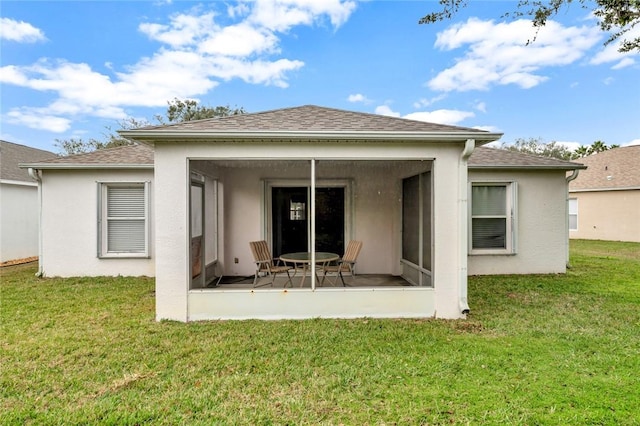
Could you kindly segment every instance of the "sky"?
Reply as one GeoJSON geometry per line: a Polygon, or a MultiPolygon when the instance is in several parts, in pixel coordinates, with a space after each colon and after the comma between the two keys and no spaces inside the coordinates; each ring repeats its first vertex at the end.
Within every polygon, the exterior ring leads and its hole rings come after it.
{"type": "Polygon", "coordinates": [[[170,99],[194,99],[206,106],[228,105],[254,112],[304,105],[316,105],[480,129],[503,133],[502,143],[533,138],[545,143],[556,141],[573,148],[598,141],[621,145],[640,144],[640,52],[618,53],[616,43],[603,45],[609,35],[601,31],[592,13],[573,2],[537,32],[527,19],[502,18],[503,13],[516,11],[517,1],[473,1],[451,20],[428,25],[418,25],[419,18],[438,9],[438,1],[260,0],[249,2],[219,1],[1,1],[0,6],[0,139],[58,153],[56,140],[101,138],[127,118],[152,121],[156,115],[164,116],[170,99]]]}

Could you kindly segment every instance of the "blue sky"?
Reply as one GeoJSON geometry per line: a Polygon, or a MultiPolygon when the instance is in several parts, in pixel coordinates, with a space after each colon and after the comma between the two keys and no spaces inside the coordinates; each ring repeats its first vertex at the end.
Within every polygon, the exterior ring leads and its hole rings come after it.
{"type": "Polygon", "coordinates": [[[208,106],[225,105],[241,107],[250,112],[310,104],[504,132],[503,141],[511,142],[519,138],[540,138],[545,142],[558,141],[574,147],[601,140],[609,144],[640,144],[640,53],[620,54],[616,45],[603,46],[606,37],[588,11],[576,5],[565,9],[539,33],[533,44],[525,45],[536,34],[529,21],[500,19],[503,13],[515,10],[516,1],[474,1],[452,20],[432,25],[418,25],[419,18],[438,7],[436,1],[260,0],[252,2],[128,1],[1,1],[0,26],[1,139],[56,152],[55,139],[102,137],[106,127],[117,128],[119,121],[129,117],[151,120],[155,114],[164,115],[168,99],[195,99],[208,106]]]}

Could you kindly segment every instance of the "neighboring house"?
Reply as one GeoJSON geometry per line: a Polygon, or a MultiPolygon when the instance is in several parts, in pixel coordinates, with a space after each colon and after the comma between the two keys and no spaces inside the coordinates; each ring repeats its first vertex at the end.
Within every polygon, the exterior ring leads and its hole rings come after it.
{"type": "Polygon", "coordinates": [[[567,171],[584,168],[579,164],[480,147],[502,135],[478,130],[312,106],[307,106],[124,131],[120,134],[140,144],[22,166],[39,171],[43,198],[43,248],[40,271],[47,276],[100,275],[154,275],[156,279],[156,318],[184,321],[209,319],[347,317],[422,317],[461,318],[467,313],[467,278],[468,274],[519,273],[562,273],[567,264],[567,171]],[[249,241],[267,240],[274,256],[296,251],[341,252],[350,239],[364,242],[357,264],[359,287],[261,288],[208,287],[214,276],[241,277],[253,275],[254,267],[249,241]],[[408,285],[381,287],[367,281],[368,276],[402,276],[408,285]]]}
{"type": "Polygon", "coordinates": [[[5,141],[0,141],[0,263],[31,258],[38,255],[38,221],[39,217],[38,196],[38,185],[28,174],[27,170],[19,169],[19,163],[32,162],[56,157],[55,153],[5,141]]]}
{"type": "Polygon", "coordinates": [[[569,202],[570,238],[640,242],[640,145],[612,149],[582,158],[579,161],[587,166],[587,170],[580,172],[577,178],[571,182],[569,187],[570,197],[569,202]]]}

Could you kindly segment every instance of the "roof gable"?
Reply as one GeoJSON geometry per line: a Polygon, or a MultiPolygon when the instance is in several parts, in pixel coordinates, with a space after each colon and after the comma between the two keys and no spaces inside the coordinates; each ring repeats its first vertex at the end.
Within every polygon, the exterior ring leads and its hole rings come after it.
{"type": "Polygon", "coordinates": [[[160,126],[151,126],[130,131],[134,133],[138,131],[187,132],[210,132],[214,131],[231,132],[270,132],[274,131],[297,132],[447,132],[474,132],[481,134],[489,132],[476,129],[446,125],[366,113],[309,105],[286,108],[254,113],[250,113],[192,121],[160,126]]]}
{"type": "Polygon", "coordinates": [[[605,190],[609,189],[614,190],[633,188],[640,189],[640,145],[636,145],[611,149],[595,154],[590,155],[579,160],[589,168],[580,173],[576,179],[570,183],[570,190],[605,190]]]}

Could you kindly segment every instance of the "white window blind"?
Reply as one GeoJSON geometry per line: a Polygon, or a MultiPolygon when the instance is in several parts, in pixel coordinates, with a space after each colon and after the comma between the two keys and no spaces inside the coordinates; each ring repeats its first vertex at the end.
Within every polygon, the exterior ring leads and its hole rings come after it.
{"type": "Polygon", "coordinates": [[[515,183],[493,183],[489,184],[473,183],[471,189],[471,253],[509,253],[513,252],[514,244],[513,228],[515,197],[515,183]]]}
{"type": "Polygon", "coordinates": [[[101,233],[100,256],[117,255],[146,255],[148,250],[148,228],[147,187],[145,183],[115,184],[102,183],[101,233]]]}
{"type": "Polygon", "coordinates": [[[568,207],[569,219],[569,230],[578,230],[578,200],[575,198],[570,198],[568,207]]]}

